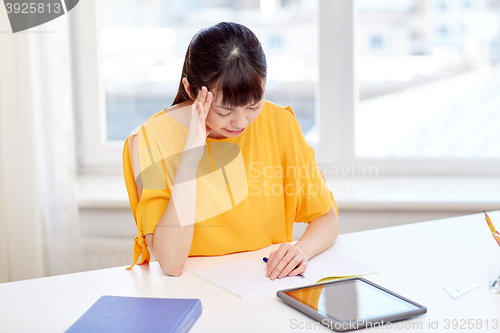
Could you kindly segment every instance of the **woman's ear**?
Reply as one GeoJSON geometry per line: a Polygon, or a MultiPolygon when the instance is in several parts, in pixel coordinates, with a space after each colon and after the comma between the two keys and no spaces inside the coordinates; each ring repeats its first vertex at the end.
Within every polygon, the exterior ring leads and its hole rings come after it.
{"type": "Polygon", "coordinates": [[[186,77],[184,77],[183,76],[182,81],[184,88],[188,95],[191,100],[195,100],[192,96],[189,89],[189,83],[186,77]]]}

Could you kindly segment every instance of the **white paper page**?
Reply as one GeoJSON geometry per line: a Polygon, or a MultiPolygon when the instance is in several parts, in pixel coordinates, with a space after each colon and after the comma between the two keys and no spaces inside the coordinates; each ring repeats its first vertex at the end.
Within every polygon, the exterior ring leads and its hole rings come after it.
{"type": "Polygon", "coordinates": [[[265,276],[267,266],[263,261],[256,259],[246,260],[212,268],[200,271],[194,272],[195,275],[241,298],[245,298],[263,295],[275,292],[282,289],[293,288],[315,283],[319,280],[326,277],[335,277],[356,276],[375,273],[376,271],[353,260],[345,256],[326,251],[321,254],[311,259],[304,273],[305,278],[295,277],[288,277],[272,281],[265,276]]]}
{"type": "Polygon", "coordinates": [[[307,268],[303,273],[307,279],[312,281],[315,283],[324,278],[329,277],[338,277],[359,276],[369,274],[376,273],[377,271],[358,262],[346,256],[328,251],[324,251],[324,252],[309,260],[307,268]]]}
{"type": "Polygon", "coordinates": [[[309,284],[315,283],[299,277],[290,277],[281,279],[271,280],[266,275],[267,266],[263,261],[256,259],[250,259],[208,269],[199,271],[193,273],[203,279],[241,298],[245,298],[274,293],[279,290],[284,289],[298,287],[309,284]]]}

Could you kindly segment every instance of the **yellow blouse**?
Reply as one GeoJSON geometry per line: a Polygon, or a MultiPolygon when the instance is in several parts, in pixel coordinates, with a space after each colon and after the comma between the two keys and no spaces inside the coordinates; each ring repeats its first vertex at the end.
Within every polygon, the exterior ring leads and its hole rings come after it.
{"type": "MultiPolygon", "coordinates": [[[[197,194],[194,233],[189,256],[208,256],[255,250],[272,244],[292,241],[293,222],[309,222],[325,214],[333,207],[338,211],[333,195],[328,189],[324,178],[316,163],[314,151],[306,141],[291,108],[278,106],[266,100],[260,114],[239,137],[219,139],[207,138],[202,159],[199,164],[196,176],[197,194]]],[[[149,262],[150,257],[145,238],[146,234],[153,233],[169,201],[177,168],[187,137],[188,129],[181,124],[166,112],[160,111],[147,120],[139,129],[126,140],[123,153],[123,170],[131,207],[138,230],[134,245],[134,255],[132,267],[142,257],[138,264],[149,262]],[[141,175],[135,180],[130,160],[130,140],[134,135],[138,135],[138,145],[141,175]],[[138,194],[136,181],[144,188],[140,199],[138,194]]]]}

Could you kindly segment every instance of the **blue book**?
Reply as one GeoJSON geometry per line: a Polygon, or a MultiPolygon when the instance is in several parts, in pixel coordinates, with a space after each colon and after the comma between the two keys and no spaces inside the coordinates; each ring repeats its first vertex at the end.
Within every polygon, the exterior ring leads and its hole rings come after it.
{"type": "Polygon", "coordinates": [[[200,299],[183,299],[149,298],[111,296],[101,296],[66,332],[72,333],[81,332],[135,332],[188,332],[192,326],[200,316],[202,311],[200,299]]]}

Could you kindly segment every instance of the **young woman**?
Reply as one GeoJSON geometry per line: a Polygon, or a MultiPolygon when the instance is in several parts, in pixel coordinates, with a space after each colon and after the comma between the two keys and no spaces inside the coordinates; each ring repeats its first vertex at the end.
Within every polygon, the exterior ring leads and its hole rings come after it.
{"type": "Polygon", "coordinates": [[[126,140],[123,153],[124,174],[132,210],[138,229],[135,240],[133,265],[150,261],[150,250],[166,274],[179,277],[188,256],[212,256],[259,249],[272,244],[282,243],[278,250],[269,254],[266,276],[273,279],[296,275],[304,271],[309,259],[327,249],[338,235],[337,206],[315,161],[314,152],[305,140],[300,127],[291,109],[278,106],[264,99],[267,66],[264,53],[256,36],[247,27],[234,23],[223,22],[199,32],[194,36],[187,50],[178,93],[172,106],[155,114],[126,140]],[[299,241],[291,245],[293,222],[307,222],[308,226],[299,241]]]}

